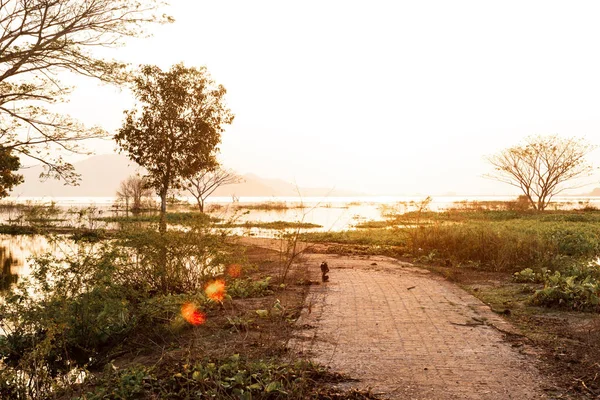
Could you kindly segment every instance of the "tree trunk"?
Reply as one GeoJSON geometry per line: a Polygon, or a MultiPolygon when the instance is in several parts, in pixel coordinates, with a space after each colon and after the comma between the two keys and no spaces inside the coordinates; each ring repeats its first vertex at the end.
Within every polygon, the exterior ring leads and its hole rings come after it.
{"type": "Polygon", "coordinates": [[[167,249],[165,240],[166,240],[167,225],[166,216],[167,190],[165,190],[160,193],[161,203],[159,223],[159,231],[160,235],[158,269],[159,267],[159,275],[160,285],[162,292],[166,294],[168,292],[167,275],[167,249]]]}
{"type": "Polygon", "coordinates": [[[167,191],[163,191],[160,193],[161,203],[160,213],[159,224],[159,231],[161,234],[165,233],[167,229],[166,216],[167,193],[167,191]]]}

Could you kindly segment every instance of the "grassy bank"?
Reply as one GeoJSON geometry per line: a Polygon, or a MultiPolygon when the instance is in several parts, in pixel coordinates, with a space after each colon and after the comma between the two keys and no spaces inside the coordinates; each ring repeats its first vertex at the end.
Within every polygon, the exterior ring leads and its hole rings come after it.
{"type": "Polygon", "coordinates": [[[321,228],[322,225],[304,222],[278,221],[267,222],[251,221],[246,222],[238,223],[221,223],[215,226],[226,228],[250,228],[273,229],[302,229],[321,228]]]}
{"type": "Polygon", "coordinates": [[[234,207],[239,210],[252,210],[275,211],[284,211],[292,209],[303,209],[307,206],[300,203],[290,203],[278,201],[266,201],[266,202],[246,204],[238,204],[234,207]]]}
{"type": "Polygon", "coordinates": [[[29,280],[23,279],[4,294],[0,307],[0,397],[4,399],[47,399],[212,398],[295,399],[313,398],[364,399],[374,398],[368,393],[332,389],[331,384],[350,379],[287,353],[286,344],[292,335],[308,288],[303,270],[292,270],[284,281],[280,280],[285,264],[278,253],[263,249],[243,247],[227,236],[216,234],[207,225],[192,225],[189,231],[168,231],[162,235],[155,231],[138,229],[113,237],[109,240],[79,241],[75,247],[61,245],[62,237],[56,237],[56,246],[64,248],[64,253],[36,256],[29,280]]]}
{"type": "MultiPolygon", "coordinates": [[[[220,221],[220,219],[198,212],[167,212],[166,217],[167,223],[174,224],[192,224],[214,222],[220,221]]],[[[158,223],[160,218],[158,213],[146,213],[142,214],[134,214],[94,218],[99,221],[118,223],[158,223]]]]}
{"type": "Polygon", "coordinates": [[[600,212],[556,212],[536,213],[524,211],[454,210],[441,213],[407,213],[384,221],[361,224],[357,230],[342,232],[308,233],[303,236],[304,240],[315,242],[329,242],[354,245],[371,246],[377,251],[377,246],[393,246],[397,255],[403,255],[418,259],[439,260],[449,265],[460,266],[468,265],[486,270],[515,272],[525,268],[537,270],[543,268],[554,269],[559,268],[567,260],[589,259],[600,255],[600,212]]]}

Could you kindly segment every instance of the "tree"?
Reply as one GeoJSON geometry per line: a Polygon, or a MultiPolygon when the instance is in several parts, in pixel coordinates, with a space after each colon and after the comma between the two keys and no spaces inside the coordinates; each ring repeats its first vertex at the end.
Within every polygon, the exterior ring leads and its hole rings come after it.
{"type": "Polygon", "coordinates": [[[543,211],[548,205],[553,197],[565,190],[583,186],[576,183],[577,179],[591,174],[592,166],[585,160],[585,156],[595,148],[582,139],[574,138],[563,138],[553,135],[551,136],[538,136],[528,137],[524,144],[506,149],[495,155],[488,157],[488,161],[494,166],[496,172],[486,177],[515,186],[521,190],[535,210],[543,211]]]}
{"type": "Polygon", "coordinates": [[[21,164],[19,158],[11,153],[10,150],[0,147],[0,198],[8,196],[10,190],[15,186],[19,184],[23,181],[22,175],[13,173],[20,168],[21,164]]]}
{"type": "Polygon", "coordinates": [[[230,124],[233,120],[233,115],[224,102],[225,88],[212,80],[205,67],[197,68],[187,68],[182,64],[176,64],[166,73],[156,66],[143,66],[134,80],[133,90],[138,102],[137,108],[127,111],[123,125],[115,137],[120,148],[128,153],[129,157],[148,171],[148,184],[155,189],[161,200],[160,217],[160,231],[166,231],[166,206],[169,189],[181,188],[182,180],[190,177],[199,171],[212,168],[217,165],[215,156],[225,124],[230,124]]]}
{"type": "Polygon", "coordinates": [[[45,167],[45,176],[63,179],[68,183],[76,184],[78,177],[71,164],[62,159],[59,151],[80,152],[79,144],[82,140],[106,135],[100,128],[87,128],[70,117],[50,112],[45,106],[64,100],[71,90],[59,82],[58,75],[65,72],[97,79],[104,82],[120,84],[126,82],[125,64],[99,57],[91,51],[101,47],[115,47],[123,44],[123,38],[144,35],[143,24],[151,22],[172,22],[171,18],[152,14],[163,4],[160,0],[0,0],[0,115],[0,146],[9,153],[22,155],[41,162],[45,167]]]}
{"type": "Polygon", "coordinates": [[[211,170],[206,169],[199,172],[185,180],[185,188],[196,200],[200,211],[204,213],[205,200],[218,188],[225,185],[239,183],[243,181],[241,177],[230,170],[227,170],[217,167],[211,170]]]}
{"type": "Polygon", "coordinates": [[[125,202],[126,212],[130,210],[130,208],[134,213],[141,210],[143,206],[143,199],[152,196],[152,191],[147,185],[146,180],[138,175],[133,175],[121,182],[117,193],[117,199],[121,201],[125,202]],[[129,206],[131,202],[131,208],[129,206]]]}

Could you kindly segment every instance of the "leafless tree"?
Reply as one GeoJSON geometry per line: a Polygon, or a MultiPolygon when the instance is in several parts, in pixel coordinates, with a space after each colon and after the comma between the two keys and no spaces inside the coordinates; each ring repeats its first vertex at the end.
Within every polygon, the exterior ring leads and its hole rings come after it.
{"type": "Polygon", "coordinates": [[[64,179],[68,183],[76,183],[78,177],[71,164],[65,162],[57,151],[82,152],[79,143],[84,139],[100,137],[107,135],[99,127],[87,128],[70,117],[51,112],[46,108],[49,104],[64,101],[71,90],[59,81],[58,75],[65,72],[97,79],[103,82],[121,84],[127,79],[126,65],[120,62],[99,57],[92,50],[96,48],[122,46],[124,38],[145,35],[144,24],[152,22],[171,22],[170,17],[153,15],[164,2],[160,0],[0,0],[0,147],[10,153],[19,153],[45,164],[45,176],[64,179]]]}
{"type": "Polygon", "coordinates": [[[200,211],[204,213],[205,200],[218,188],[225,185],[239,183],[243,182],[243,178],[231,171],[218,167],[213,170],[202,170],[190,178],[185,181],[185,188],[196,200],[200,211]]]}
{"type": "Polygon", "coordinates": [[[137,175],[132,175],[120,183],[117,193],[117,199],[125,203],[126,211],[132,210],[134,212],[140,211],[143,207],[144,199],[152,196],[152,190],[148,187],[145,179],[137,175]]]}
{"type": "Polygon", "coordinates": [[[526,139],[524,144],[509,148],[487,158],[495,169],[495,173],[485,176],[514,186],[521,190],[535,210],[543,211],[548,205],[553,197],[565,190],[585,186],[577,179],[590,175],[593,167],[586,161],[585,156],[595,148],[583,139],[573,138],[563,138],[554,135],[550,136],[533,136],[526,139]]]}

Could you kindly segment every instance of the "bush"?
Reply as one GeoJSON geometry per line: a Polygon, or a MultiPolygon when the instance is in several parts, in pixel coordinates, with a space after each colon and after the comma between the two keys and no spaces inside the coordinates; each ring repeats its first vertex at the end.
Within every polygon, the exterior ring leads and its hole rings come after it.
{"type": "Polygon", "coordinates": [[[196,232],[170,232],[161,237],[153,232],[139,232],[120,239],[95,243],[81,241],[73,243],[64,239],[57,239],[56,246],[62,249],[62,255],[46,254],[35,259],[30,277],[23,280],[6,295],[0,306],[0,330],[5,333],[0,338],[0,389],[9,382],[17,398],[37,397],[43,398],[77,376],[77,371],[95,368],[105,363],[114,351],[136,332],[142,332],[147,337],[154,335],[159,338],[178,326],[184,326],[180,311],[182,303],[191,302],[204,309],[210,305],[203,292],[204,282],[222,269],[222,264],[237,261],[236,254],[222,236],[196,232]]]}
{"type": "Polygon", "coordinates": [[[237,262],[243,257],[240,251],[225,235],[211,231],[206,225],[195,225],[184,231],[169,231],[164,234],[149,230],[143,231],[125,232],[117,242],[123,250],[124,256],[119,259],[119,278],[127,285],[147,292],[164,294],[183,293],[201,290],[207,279],[224,272],[225,265],[237,262]]]}
{"type": "Polygon", "coordinates": [[[592,258],[600,254],[600,226],[596,215],[586,214],[583,222],[571,222],[569,214],[542,214],[519,213],[512,211],[481,211],[477,212],[465,211],[458,211],[420,216],[425,219],[419,224],[411,224],[405,219],[403,227],[383,228],[342,232],[310,233],[303,235],[303,240],[322,241],[376,246],[393,245],[416,258],[426,255],[435,255],[436,259],[447,260],[455,264],[471,264],[483,269],[497,271],[516,272],[526,267],[536,270],[543,268],[554,270],[561,266],[566,259],[580,260],[592,258]]]}
{"type": "Polygon", "coordinates": [[[532,302],[538,305],[563,307],[577,310],[600,311],[600,266],[596,263],[586,264],[582,263],[569,268],[562,272],[556,271],[552,274],[547,273],[543,276],[544,288],[536,291],[532,297],[532,302]]]}
{"type": "MultiPolygon", "coordinates": [[[[136,366],[121,370],[108,369],[97,383],[95,389],[79,398],[88,400],[146,398],[189,398],[208,399],[215,398],[248,399],[306,399],[329,398],[350,398],[341,396],[336,390],[322,388],[326,382],[340,382],[345,380],[343,376],[333,373],[322,367],[306,361],[290,362],[282,362],[275,359],[254,361],[246,360],[236,354],[228,358],[220,359],[209,359],[196,362],[151,368],[136,366]]],[[[374,398],[369,393],[355,392],[351,398],[366,399],[374,398]]]]}
{"type": "Polygon", "coordinates": [[[259,297],[266,296],[274,292],[270,289],[270,283],[271,277],[266,277],[265,279],[254,281],[250,279],[235,279],[230,282],[227,289],[227,293],[233,298],[238,298],[259,297]]]}

